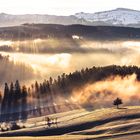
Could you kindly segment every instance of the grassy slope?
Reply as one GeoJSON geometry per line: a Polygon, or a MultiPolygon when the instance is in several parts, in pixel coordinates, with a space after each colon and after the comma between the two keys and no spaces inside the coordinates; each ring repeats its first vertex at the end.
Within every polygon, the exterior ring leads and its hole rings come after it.
{"type": "MultiPolygon", "coordinates": [[[[14,131],[6,133],[5,134],[10,136],[11,135],[28,135],[40,135],[40,136],[44,134],[47,135],[48,133],[56,136],[48,136],[36,138],[44,140],[45,139],[86,139],[84,138],[92,139],[96,138],[97,140],[100,139],[107,139],[120,140],[121,138],[124,140],[126,139],[129,140],[136,138],[136,139],[140,138],[140,107],[136,106],[138,107],[127,107],[127,109],[120,109],[118,110],[113,108],[107,109],[102,109],[93,111],[91,110],[86,110],[84,109],[71,111],[69,112],[52,115],[50,116],[53,117],[58,117],[59,125],[58,123],[58,128],[55,126],[50,127],[52,128],[47,128],[43,126],[40,125],[43,124],[43,117],[41,117],[34,119],[30,119],[25,125],[29,127],[33,126],[34,122],[38,122],[35,124],[38,126],[31,128],[27,128],[23,130],[14,131]]],[[[7,139],[17,140],[17,138],[6,138],[2,138],[2,140],[7,139]]],[[[34,137],[25,137],[24,139],[31,139],[31,140],[35,139],[34,137]]],[[[18,139],[24,140],[23,139],[23,137],[19,137],[18,139]]]]}

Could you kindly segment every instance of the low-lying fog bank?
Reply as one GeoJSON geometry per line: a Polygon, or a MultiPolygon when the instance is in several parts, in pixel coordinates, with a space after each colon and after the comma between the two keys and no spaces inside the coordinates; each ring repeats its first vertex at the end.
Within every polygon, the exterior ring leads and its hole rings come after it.
{"type": "MultiPolygon", "coordinates": [[[[27,69],[30,68],[34,76],[27,77],[26,81],[39,80],[49,78],[50,76],[55,77],[62,73],[69,73],[81,69],[85,67],[100,66],[113,65],[111,64],[122,65],[135,65],[139,66],[140,64],[139,57],[140,59],[140,42],[132,41],[109,41],[104,42],[84,40],[79,38],[75,35],[72,42],[65,39],[61,39],[61,43],[59,39],[48,39],[44,40],[40,39],[23,41],[14,41],[16,42],[0,40],[0,53],[4,56],[8,56],[11,63],[17,64],[21,63],[26,65],[27,69]]],[[[4,66],[5,71],[2,72],[2,75],[4,72],[6,76],[9,71],[14,75],[10,78],[4,77],[1,82],[14,80],[18,79],[22,81],[25,78],[21,78],[16,75],[22,75],[18,69],[15,75],[15,70],[8,68],[7,66],[1,65],[1,70],[4,66]]],[[[23,68],[25,72],[28,76],[28,71],[23,68]]]]}

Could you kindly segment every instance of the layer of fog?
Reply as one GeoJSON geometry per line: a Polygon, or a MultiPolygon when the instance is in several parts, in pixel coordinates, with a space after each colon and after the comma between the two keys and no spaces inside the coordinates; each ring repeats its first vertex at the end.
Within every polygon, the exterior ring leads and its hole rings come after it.
{"type": "Polygon", "coordinates": [[[75,38],[62,38],[58,39],[54,38],[42,39],[28,40],[20,41],[2,40],[0,40],[0,51],[7,52],[13,52],[26,53],[30,53],[39,54],[37,53],[43,54],[47,53],[51,54],[62,53],[96,53],[100,52],[104,53],[115,52],[120,52],[124,51],[135,50],[135,49],[139,50],[140,42],[132,41],[95,41],[87,40],[83,38],[77,38],[73,37],[75,38]]]}
{"type": "MultiPolygon", "coordinates": [[[[35,77],[31,78],[35,81],[36,80],[43,80],[49,78],[50,76],[55,77],[56,77],[60,74],[65,73],[69,73],[86,67],[99,66],[103,66],[115,64],[118,65],[135,65],[140,66],[140,42],[132,41],[127,41],[101,42],[91,41],[77,38],[72,40],[67,41],[69,40],[62,39],[61,41],[56,39],[51,39],[43,40],[39,39],[27,41],[19,41],[13,42],[9,40],[10,41],[5,41],[1,40],[0,43],[1,48],[3,48],[0,53],[3,55],[9,55],[9,59],[15,63],[22,63],[32,68],[33,69],[33,73],[39,76],[41,78],[35,77]],[[21,51],[20,48],[24,48],[25,47],[32,52],[21,51]],[[14,48],[14,51],[10,51],[9,49],[5,50],[6,46],[14,48]],[[40,49],[42,49],[42,48],[46,50],[42,53],[40,53],[40,49]],[[53,49],[53,53],[51,52],[53,49]]],[[[13,71],[13,75],[16,77],[13,79],[18,79],[17,75],[13,71]]],[[[6,74],[10,71],[9,67],[5,72],[6,74]]],[[[7,78],[5,78],[6,82],[7,78]]]]}
{"type": "Polygon", "coordinates": [[[78,103],[82,105],[83,106],[92,106],[95,108],[109,107],[113,106],[113,101],[118,97],[122,99],[124,105],[139,105],[140,101],[140,97],[139,93],[140,89],[140,83],[137,79],[135,74],[124,77],[117,76],[113,76],[101,81],[91,84],[85,85],[83,88],[73,91],[73,94],[71,98],[73,101],[78,103]]]}
{"type": "MultiPolygon", "coordinates": [[[[14,81],[18,80],[17,79],[23,82],[26,82],[33,79],[35,77],[39,77],[39,75],[35,74],[35,73],[31,66],[24,63],[20,61],[19,62],[15,62],[10,60],[9,56],[6,55],[6,56],[0,54],[0,85],[1,84],[5,85],[4,84],[5,82],[9,82],[7,83],[14,81]]],[[[0,86],[1,89],[1,85],[0,86]]]]}

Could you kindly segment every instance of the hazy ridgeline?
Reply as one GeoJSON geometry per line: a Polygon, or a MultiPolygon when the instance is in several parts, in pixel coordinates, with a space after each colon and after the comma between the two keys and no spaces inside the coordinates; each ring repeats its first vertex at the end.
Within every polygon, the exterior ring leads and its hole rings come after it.
{"type": "Polygon", "coordinates": [[[45,38],[40,38],[21,40],[11,40],[13,39],[5,40],[0,40],[0,51],[3,52],[15,53],[40,54],[49,54],[68,53],[84,53],[82,54],[91,53],[117,53],[122,51],[129,52],[135,50],[137,46],[140,46],[139,40],[131,40],[127,39],[119,40],[120,39],[112,40],[96,40],[88,38],[84,38],[83,36],[79,36],[79,35],[74,34],[68,38],[57,38],[53,37],[45,38]]]}
{"type": "MultiPolygon", "coordinates": [[[[125,105],[138,105],[140,102],[140,97],[139,93],[140,87],[140,68],[133,66],[122,66],[124,67],[118,66],[112,65],[112,66],[88,68],[68,74],[64,73],[56,79],[50,78],[42,83],[36,82],[30,86],[27,85],[21,86],[19,82],[9,84],[5,83],[4,95],[1,94],[1,113],[4,114],[17,112],[21,112],[19,114],[14,116],[17,119],[23,118],[24,119],[33,115],[42,115],[45,111],[45,107],[53,107],[51,113],[56,113],[59,105],[67,106],[71,109],[74,109],[74,106],[69,106],[77,103],[82,107],[86,107],[91,106],[95,108],[107,107],[112,106],[112,101],[117,97],[122,98],[125,105]]],[[[69,109],[67,108],[63,108],[64,110],[69,109]]],[[[46,112],[49,112],[48,108],[46,112]]],[[[12,119],[11,117],[6,119],[12,119]]]]}

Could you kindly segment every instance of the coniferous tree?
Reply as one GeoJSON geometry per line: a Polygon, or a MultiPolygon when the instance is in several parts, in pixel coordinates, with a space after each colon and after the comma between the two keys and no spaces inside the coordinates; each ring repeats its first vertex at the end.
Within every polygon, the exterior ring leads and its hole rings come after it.
{"type": "MultiPolygon", "coordinates": [[[[14,103],[13,107],[14,105],[14,110],[17,112],[21,111],[20,110],[20,103],[21,93],[21,89],[18,79],[15,83],[15,87],[14,98],[14,103]]],[[[19,117],[18,115],[17,118],[19,117]]]]}
{"type": "Polygon", "coordinates": [[[1,112],[4,113],[8,113],[8,107],[9,93],[9,88],[7,83],[5,83],[4,94],[3,100],[2,101],[1,112]]]}
{"type": "Polygon", "coordinates": [[[0,104],[2,101],[2,92],[0,90],[0,104]]]}
{"type": "Polygon", "coordinates": [[[50,84],[48,80],[47,79],[47,84],[46,82],[48,92],[50,93],[51,91],[50,84]]]}
{"type": "Polygon", "coordinates": [[[28,96],[31,97],[32,97],[31,92],[31,88],[29,86],[27,92],[28,92],[28,96]]]}
{"type": "Polygon", "coordinates": [[[53,80],[51,76],[49,80],[50,85],[54,84],[53,83],[53,80]]]}
{"type": "Polygon", "coordinates": [[[18,79],[15,84],[15,93],[16,99],[19,99],[21,95],[21,89],[18,79]]]}
{"type": "Polygon", "coordinates": [[[39,85],[37,81],[35,83],[35,92],[38,93],[39,91],[39,85]]]}
{"type": "Polygon", "coordinates": [[[14,86],[13,82],[11,82],[10,87],[10,95],[12,96],[14,93],[14,86]]]}
{"type": "Polygon", "coordinates": [[[43,94],[44,92],[43,86],[40,82],[40,93],[43,94]]]}
{"type": "Polygon", "coordinates": [[[47,81],[45,79],[42,86],[43,86],[43,90],[45,94],[47,91],[47,81]]]}
{"type": "Polygon", "coordinates": [[[27,118],[27,114],[28,116],[27,111],[27,107],[28,107],[27,103],[27,99],[28,95],[27,97],[28,94],[26,86],[25,85],[22,87],[21,94],[21,118],[24,120],[28,119],[27,118]]]}
{"type": "Polygon", "coordinates": [[[14,86],[13,82],[11,82],[10,86],[9,95],[9,99],[10,97],[9,102],[9,104],[8,105],[11,113],[13,110],[13,104],[14,98],[13,100],[14,96],[13,98],[14,94],[14,86]]]}
{"type": "Polygon", "coordinates": [[[4,98],[7,98],[9,95],[9,88],[7,83],[5,83],[4,94],[4,98]]]}

